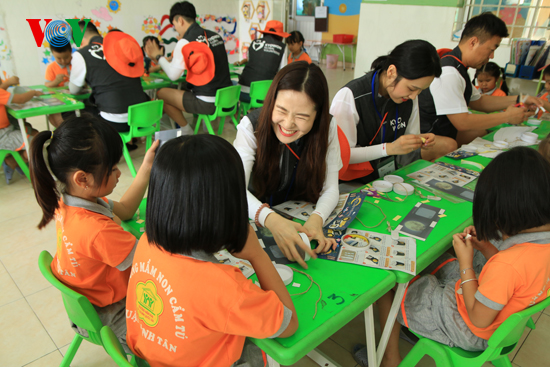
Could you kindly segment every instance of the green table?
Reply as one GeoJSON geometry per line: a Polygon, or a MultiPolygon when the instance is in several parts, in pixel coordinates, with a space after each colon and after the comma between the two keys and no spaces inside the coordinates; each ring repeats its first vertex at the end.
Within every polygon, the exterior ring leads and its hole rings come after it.
{"type": "MultiPolygon", "coordinates": [[[[292,297],[299,319],[299,327],[296,333],[288,338],[264,339],[252,339],[252,341],[268,354],[275,362],[285,365],[291,365],[309,353],[315,354],[316,359],[325,358],[320,352],[314,349],[320,344],[362,312],[365,312],[367,331],[366,339],[373,356],[375,356],[375,347],[374,324],[372,304],[395,285],[395,275],[389,271],[336,262],[328,260],[319,259],[313,261],[309,261],[307,270],[302,269],[299,265],[289,265],[293,268],[306,272],[321,286],[322,298],[319,302],[316,318],[312,319],[315,309],[315,303],[319,297],[319,292],[317,286],[313,285],[307,294],[292,297]]],[[[295,273],[293,283],[299,283],[300,287],[287,286],[289,293],[301,293],[308,288],[310,282],[304,274],[295,273]]],[[[122,223],[123,228],[139,238],[143,232],[144,222],[136,223],[137,214],[130,220],[122,223]]],[[[146,199],[139,205],[139,217],[145,220],[146,199]]],[[[257,276],[253,275],[251,279],[256,282],[257,276]]]]}
{"type": "Polygon", "coordinates": [[[231,63],[229,63],[230,78],[231,77],[239,77],[244,69],[244,65],[240,66],[236,66],[231,63]]]}
{"type": "Polygon", "coordinates": [[[7,112],[18,120],[19,125],[26,147],[28,157],[30,161],[30,148],[23,119],[25,118],[66,112],[77,111],[84,108],[84,104],[66,95],[57,93],[56,94],[46,95],[34,98],[40,99],[49,98],[56,98],[63,102],[65,105],[55,106],[48,106],[32,108],[21,110],[14,110],[7,106],[7,112]]]}
{"type": "MultiPolygon", "coordinates": [[[[427,204],[439,208],[445,209],[444,217],[440,218],[438,223],[428,237],[426,241],[416,240],[416,253],[417,257],[416,272],[418,274],[451,247],[453,234],[463,231],[467,226],[472,225],[472,203],[463,200],[459,203],[453,203],[443,198],[439,201],[430,200],[427,204]]],[[[395,276],[398,285],[386,324],[378,346],[376,361],[378,366],[382,358],[388,342],[390,332],[395,322],[404,294],[409,282],[414,276],[400,271],[391,271],[395,276]]],[[[401,202],[394,202],[368,197],[364,199],[369,201],[380,200],[377,204],[384,212],[391,225],[394,229],[418,202],[427,200],[415,195],[410,195],[401,202]],[[402,217],[396,221],[392,220],[398,215],[402,217]]],[[[363,204],[358,215],[359,219],[368,226],[374,225],[380,221],[383,217],[380,210],[371,205],[363,204]]],[[[429,166],[434,163],[426,161],[419,160],[392,173],[408,180],[407,175],[429,166]]],[[[390,235],[385,221],[377,227],[368,229],[363,227],[356,219],[349,227],[353,228],[377,232],[390,235]]],[[[391,199],[400,198],[405,198],[392,192],[387,194],[391,199]]],[[[426,190],[420,189],[424,196],[433,195],[426,190]]],[[[477,180],[465,186],[473,189],[477,180]]]]}
{"type": "Polygon", "coordinates": [[[153,78],[162,79],[178,85],[178,89],[179,89],[180,83],[184,83],[186,82],[186,78],[187,70],[185,70],[181,77],[177,78],[177,79],[172,81],[166,74],[165,72],[161,70],[162,71],[157,72],[153,72],[148,75],[153,78]]]}
{"type": "Polygon", "coordinates": [[[87,87],[82,93],[76,94],[72,94],[68,93],[69,89],[68,85],[61,87],[47,87],[44,85],[37,85],[33,86],[28,87],[32,89],[37,89],[41,90],[45,93],[50,92],[67,95],[67,96],[76,100],[85,100],[89,98],[91,94],[87,87]]]}

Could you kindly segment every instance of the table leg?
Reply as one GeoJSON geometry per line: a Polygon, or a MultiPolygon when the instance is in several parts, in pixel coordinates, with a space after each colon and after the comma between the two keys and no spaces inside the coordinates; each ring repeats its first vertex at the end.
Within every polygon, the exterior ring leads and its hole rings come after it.
{"type": "Polygon", "coordinates": [[[266,354],[267,358],[268,366],[271,367],[280,367],[280,364],[276,361],[270,356],[266,354]]]}
{"type": "Polygon", "coordinates": [[[81,114],[80,110],[75,110],[75,113],[76,117],[80,117],[81,115],[81,114]]]}
{"type": "Polygon", "coordinates": [[[365,325],[366,335],[366,341],[368,360],[368,366],[378,366],[377,359],[375,340],[375,331],[373,311],[373,305],[370,305],[364,312],[365,325]]]}
{"type": "Polygon", "coordinates": [[[45,115],[47,127],[47,130],[50,130],[49,120],[48,115],[45,115]]]}
{"type": "Polygon", "coordinates": [[[350,45],[351,51],[352,67],[353,70],[355,66],[354,59],[354,54],[353,56],[354,52],[353,53],[354,49],[354,45],[350,45]]]}
{"type": "Polygon", "coordinates": [[[18,123],[20,128],[24,143],[25,143],[25,150],[27,151],[27,155],[29,162],[31,158],[30,151],[30,147],[28,139],[26,132],[25,124],[23,119],[18,119],[18,123]]]}
{"type": "MultiPolygon", "coordinates": [[[[390,334],[396,320],[397,315],[406,290],[409,283],[399,284],[398,285],[386,323],[378,346],[377,355],[377,359],[378,363],[374,366],[379,366],[386,349],[390,334]]],[[[369,362],[369,366],[372,366],[369,362]]]]}
{"type": "Polygon", "coordinates": [[[318,349],[313,350],[307,354],[307,356],[320,366],[325,367],[340,367],[340,365],[318,349]]]}
{"type": "Polygon", "coordinates": [[[337,45],[337,46],[342,53],[343,57],[343,68],[344,72],[346,70],[345,61],[345,46],[337,45]]]}

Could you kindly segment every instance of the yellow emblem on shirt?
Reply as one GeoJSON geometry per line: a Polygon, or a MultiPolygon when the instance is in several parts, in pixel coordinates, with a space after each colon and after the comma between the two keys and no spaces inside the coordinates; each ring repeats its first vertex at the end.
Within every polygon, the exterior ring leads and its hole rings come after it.
{"type": "Polygon", "coordinates": [[[148,326],[153,327],[157,325],[164,308],[162,300],[158,294],[156,286],[153,281],[149,280],[146,283],[138,282],[136,286],[136,310],[139,318],[148,326]]]}

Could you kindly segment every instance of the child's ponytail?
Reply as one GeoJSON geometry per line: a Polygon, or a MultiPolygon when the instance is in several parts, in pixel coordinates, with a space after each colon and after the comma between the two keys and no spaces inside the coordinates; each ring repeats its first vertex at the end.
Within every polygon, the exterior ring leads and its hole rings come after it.
{"type": "Polygon", "coordinates": [[[30,167],[31,179],[37,201],[43,212],[43,215],[38,227],[40,229],[47,225],[52,219],[57,208],[60,195],[57,189],[55,180],[50,173],[45,160],[43,152],[45,143],[54,135],[49,131],[43,131],[34,137],[31,144],[31,154],[30,167]]]}
{"type": "Polygon", "coordinates": [[[502,80],[502,82],[500,86],[500,89],[507,95],[509,95],[509,89],[506,82],[506,77],[505,70],[504,68],[500,68],[502,80]]]}

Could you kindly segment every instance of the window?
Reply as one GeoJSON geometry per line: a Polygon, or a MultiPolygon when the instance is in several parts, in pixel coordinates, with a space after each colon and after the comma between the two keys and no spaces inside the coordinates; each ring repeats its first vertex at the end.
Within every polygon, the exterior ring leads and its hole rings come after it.
{"type": "Polygon", "coordinates": [[[470,18],[485,12],[492,12],[503,20],[508,27],[510,38],[503,40],[502,44],[509,44],[511,38],[545,39],[548,40],[550,35],[550,0],[466,0],[464,7],[457,12],[453,29],[455,30],[452,37],[453,40],[458,41],[462,30],[465,24],[470,18]]]}
{"type": "Polygon", "coordinates": [[[314,16],[315,14],[315,8],[316,6],[320,6],[321,0],[297,0],[296,15],[299,16],[314,16]]]}

